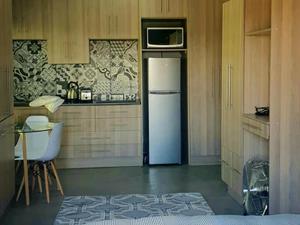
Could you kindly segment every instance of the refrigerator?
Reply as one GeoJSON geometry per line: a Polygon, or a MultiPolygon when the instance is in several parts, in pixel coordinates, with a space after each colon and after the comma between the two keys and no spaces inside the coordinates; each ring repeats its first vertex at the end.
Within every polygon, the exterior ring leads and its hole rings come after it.
{"type": "Polygon", "coordinates": [[[181,58],[148,58],[148,100],[149,144],[149,165],[166,164],[181,164],[181,58]]]}

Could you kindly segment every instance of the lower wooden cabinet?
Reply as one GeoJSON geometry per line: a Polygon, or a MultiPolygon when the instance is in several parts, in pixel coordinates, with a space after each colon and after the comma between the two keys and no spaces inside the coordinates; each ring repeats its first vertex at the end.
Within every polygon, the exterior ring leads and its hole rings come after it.
{"type": "Polygon", "coordinates": [[[13,117],[10,117],[1,122],[0,125],[0,163],[0,216],[2,215],[5,209],[14,195],[15,185],[14,180],[15,182],[15,177],[14,170],[15,172],[14,163],[14,124],[13,117]]]}
{"type": "Polygon", "coordinates": [[[61,150],[57,160],[58,167],[63,168],[98,167],[123,166],[137,166],[142,165],[142,128],[141,105],[115,105],[113,106],[62,106],[58,111],[53,114],[48,113],[44,108],[31,108],[27,107],[15,108],[15,116],[17,121],[21,122],[25,120],[28,115],[47,115],[51,121],[63,121],[64,127],[61,150]]]}

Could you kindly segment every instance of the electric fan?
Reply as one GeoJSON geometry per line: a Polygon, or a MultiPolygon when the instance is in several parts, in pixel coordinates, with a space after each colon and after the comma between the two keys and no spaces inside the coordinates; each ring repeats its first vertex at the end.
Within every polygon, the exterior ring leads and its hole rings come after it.
{"type": "Polygon", "coordinates": [[[267,161],[255,160],[249,160],[244,167],[243,184],[243,199],[244,199],[243,203],[245,211],[245,215],[264,215],[268,214],[269,194],[269,164],[267,161]]]}

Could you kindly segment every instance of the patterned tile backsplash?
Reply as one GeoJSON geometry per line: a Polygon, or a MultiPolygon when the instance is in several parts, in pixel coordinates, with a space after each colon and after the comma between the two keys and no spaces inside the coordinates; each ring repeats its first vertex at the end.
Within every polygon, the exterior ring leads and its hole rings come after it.
{"type": "Polygon", "coordinates": [[[125,100],[135,100],[138,92],[138,56],[137,41],[128,40],[124,41],[114,41],[92,40],[89,42],[90,50],[90,64],[70,64],[58,65],[48,64],[47,53],[47,41],[13,41],[14,65],[14,84],[15,90],[14,97],[16,102],[28,102],[42,95],[58,95],[64,97],[66,93],[68,82],[73,81],[78,82],[79,86],[93,89],[93,95],[101,96],[106,96],[106,99],[110,99],[115,95],[123,95],[125,100]]]}

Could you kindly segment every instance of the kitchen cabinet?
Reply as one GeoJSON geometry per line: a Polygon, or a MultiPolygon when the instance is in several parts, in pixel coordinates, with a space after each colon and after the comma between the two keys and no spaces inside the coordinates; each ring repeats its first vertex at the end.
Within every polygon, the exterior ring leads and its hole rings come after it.
{"type": "Polygon", "coordinates": [[[48,13],[47,15],[47,0],[13,0],[13,39],[20,40],[43,40],[47,39],[47,30],[46,25],[48,13]]]}
{"type": "Polygon", "coordinates": [[[0,23],[1,30],[0,35],[0,121],[6,118],[12,114],[12,107],[13,103],[12,92],[12,42],[11,34],[12,16],[11,0],[4,0],[0,2],[0,16],[1,14],[0,23]]]}
{"type": "Polygon", "coordinates": [[[48,62],[51,64],[81,64],[89,62],[89,46],[87,34],[86,23],[83,6],[84,4],[84,0],[52,0],[48,2],[48,47],[48,62]]]}
{"type": "Polygon", "coordinates": [[[187,16],[187,6],[188,0],[150,0],[152,1],[146,0],[141,0],[139,1],[140,7],[140,16],[143,18],[186,18],[187,16]]]}
{"type": "Polygon", "coordinates": [[[243,57],[244,53],[243,49],[244,31],[244,2],[239,0],[231,0],[223,3],[223,17],[222,58],[222,102],[221,137],[221,152],[222,168],[222,180],[228,185],[229,191],[238,201],[241,201],[242,185],[242,163],[237,163],[238,167],[234,165],[234,161],[243,162],[243,157],[242,136],[243,132],[242,127],[243,101],[243,57]]]}
{"type": "Polygon", "coordinates": [[[85,16],[87,20],[88,32],[88,37],[94,39],[138,39],[139,31],[138,0],[92,0],[88,1],[85,1],[85,16]]]}
{"type": "Polygon", "coordinates": [[[64,125],[62,144],[60,153],[56,161],[58,167],[63,168],[103,167],[122,166],[137,166],[142,165],[142,132],[141,123],[142,125],[141,109],[141,105],[115,105],[111,106],[62,106],[58,111],[53,114],[49,113],[42,108],[16,107],[15,112],[16,121],[23,122],[29,114],[35,113],[47,115],[51,121],[62,121],[64,125]]]}
{"type": "Polygon", "coordinates": [[[188,51],[187,50],[188,72],[188,122],[189,144],[189,165],[217,164],[220,160],[220,146],[221,142],[220,138],[221,110],[220,106],[221,102],[220,92],[221,54],[222,32],[222,4],[217,0],[189,0],[188,3],[187,35],[188,51]]]}
{"type": "Polygon", "coordinates": [[[14,195],[15,185],[14,180],[15,182],[15,177],[14,170],[15,172],[14,163],[14,124],[13,117],[11,116],[0,123],[0,146],[1,144],[0,153],[1,154],[0,161],[0,184],[1,182],[0,189],[0,216],[2,215],[5,209],[14,195]]]}

